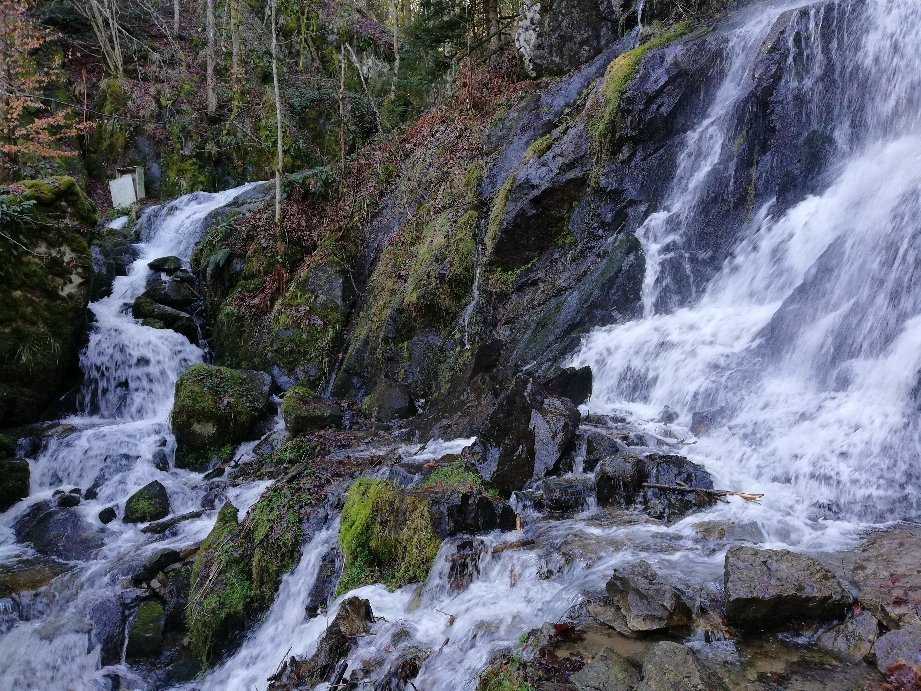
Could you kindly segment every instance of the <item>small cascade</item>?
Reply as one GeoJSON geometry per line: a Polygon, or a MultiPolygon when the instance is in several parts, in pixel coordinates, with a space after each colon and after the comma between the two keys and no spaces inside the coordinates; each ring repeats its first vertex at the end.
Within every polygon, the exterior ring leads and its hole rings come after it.
{"type": "MultiPolygon", "coordinates": [[[[214,511],[180,524],[170,538],[159,541],[118,520],[102,528],[97,516],[102,508],[122,504],[134,491],[155,479],[166,486],[174,515],[200,508],[207,487],[199,475],[175,470],[165,472],[156,468],[151,459],[160,448],[173,456],[174,443],[168,423],[176,380],[187,367],[202,360],[203,352],[175,331],[145,327],[132,318],[129,306],[143,291],[150,272],[146,263],[161,256],[176,255],[186,262],[205,229],[206,216],[250,189],[248,185],[216,194],[196,193],[144,211],[138,222],[142,241],[137,245],[138,257],[125,275],[115,279],[111,295],[89,305],[96,319],[80,361],[85,380],[79,414],[61,421],[60,433],[48,437],[31,466],[31,497],[0,516],[0,552],[5,558],[30,557],[30,547],[16,543],[12,525],[34,505],[50,499],[54,490],[62,486],[94,490],[73,510],[99,548],[54,581],[53,587],[36,592],[29,600],[17,600],[18,615],[13,622],[5,610],[12,601],[4,601],[0,608],[0,688],[77,688],[91,690],[112,688],[112,676],[119,677],[132,688],[144,688],[146,683],[117,659],[105,659],[99,631],[122,629],[123,593],[120,581],[155,551],[167,547],[183,547],[205,538],[214,521],[214,511]]],[[[244,512],[256,500],[266,483],[227,489],[227,498],[244,512]]]]}

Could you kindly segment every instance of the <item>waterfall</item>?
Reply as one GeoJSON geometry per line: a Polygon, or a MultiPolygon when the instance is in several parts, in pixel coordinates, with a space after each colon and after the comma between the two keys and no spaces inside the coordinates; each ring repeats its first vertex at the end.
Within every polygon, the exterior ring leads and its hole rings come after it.
{"type": "MultiPolygon", "coordinates": [[[[96,488],[96,499],[85,498],[74,511],[103,538],[103,547],[54,581],[54,585],[18,602],[19,619],[0,629],[0,688],[57,688],[112,689],[108,675],[122,676],[132,689],[146,685],[123,664],[110,660],[104,665],[99,631],[122,626],[122,580],[155,551],[167,547],[182,548],[206,537],[214,521],[214,512],[180,524],[170,536],[160,540],[140,532],[139,526],[114,522],[102,529],[96,514],[104,507],[122,503],[136,490],[155,479],[166,486],[174,515],[199,508],[207,487],[198,474],[175,470],[164,472],[155,468],[151,456],[162,446],[171,454],[174,444],[168,422],[175,383],[184,369],[202,359],[202,351],[177,332],[143,326],[131,317],[130,305],[143,291],[150,272],[146,263],[159,256],[177,255],[186,263],[205,228],[205,217],[250,189],[250,185],[214,194],[196,193],[144,211],[138,222],[141,235],[137,258],[124,276],[116,278],[111,295],[89,305],[96,319],[80,361],[86,380],[79,414],[61,421],[67,427],[62,434],[48,438],[31,467],[31,497],[0,516],[0,552],[5,560],[32,555],[29,546],[17,544],[11,527],[32,505],[47,500],[58,487],[96,488]]],[[[265,483],[228,489],[226,497],[244,512],[256,501],[265,483]]]]}
{"type": "Polygon", "coordinates": [[[921,259],[921,23],[921,3],[898,0],[870,0],[864,5],[842,1],[802,9],[785,19],[793,23],[802,63],[783,67],[805,83],[829,62],[845,72],[826,108],[816,90],[803,107],[816,109],[811,118],[827,118],[837,144],[831,184],[787,209],[776,211],[770,199],[738,233],[728,257],[714,275],[696,274],[689,262],[683,265],[692,290],[677,300],[661,267],[665,245],[680,253],[683,230],[698,212],[695,189],[732,132],[736,110],[732,106],[751,80],[752,54],[779,13],[774,8],[739,31],[727,78],[703,124],[689,135],[665,210],[653,213],[637,234],[647,255],[643,317],[629,323],[597,329],[586,337],[573,362],[592,366],[595,377],[593,408],[625,411],[640,421],[653,419],[666,404],[679,412],[686,427],[695,411],[715,413],[720,422],[698,441],[694,455],[730,487],[765,491],[767,507],[806,517],[820,512],[863,522],[919,516],[921,429],[918,413],[919,369],[921,365],[921,286],[915,278],[921,259]],[[821,41],[822,31],[833,34],[835,41],[821,41]]]}

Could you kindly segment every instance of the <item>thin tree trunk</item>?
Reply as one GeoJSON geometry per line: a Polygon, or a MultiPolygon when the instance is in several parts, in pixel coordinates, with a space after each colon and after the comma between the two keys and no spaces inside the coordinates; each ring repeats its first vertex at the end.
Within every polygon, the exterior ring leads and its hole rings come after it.
{"type": "Polygon", "coordinates": [[[399,16],[397,0],[393,0],[392,10],[393,28],[393,42],[394,60],[393,73],[390,98],[395,101],[397,96],[400,63],[399,42],[399,33],[398,35],[399,23],[398,18],[399,16]]]}
{"type": "Polygon", "coordinates": [[[411,23],[412,19],[412,4],[411,0],[399,0],[401,7],[401,22],[403,27],[407,27],[411,23]]]}
{"type": "Polygon", "coordinates": [[[357,71],[363,88],[376,119],[379,133],[383,135],[383,126],[379,111],[375,102],[372,94],[367,84],[359,62],[355,53],[350,44],[346,43],[345,45],[349,53],[351,60],[357,71]]]}
{"type": "Polygon", "coordinates": [[[210,117],[216,113],[217,107],[216,76],[215,77],[216,61],[216,40],[214,0],[206,0],[206,77],[207,99],[207,112],[210,117]]]}
{"type": "Polygon", "coordinates": [[[345,57],[345,45],[343,42],[340,47],[340,81],[338,99],[340,126],[339,136],[340,142],[340,165],[343,172],[340,176],[340,180],[344,179],[346,143],[345,97],[346,58],[345,57]]]}
{"type": "Polygon", "coordinates": [[[178,36],[180,28],[180,4],[179,0],[173,0],[173,33],[174,37],[178,36]]]}
{"type": "Polygon", "coordinates": [[[240,33],[239,0],[230,0],[229,6],[231,41],[231,90],[232,92],[234,111],[239,103],[240,80],[241,76],[240,65],[240,33]]]}
{"type": "Polygon", "coordinates": [[[491,54],[499,48],[500,40],[500,30],[497,0],[484,0],[484,9],[486,16],[486,27],[489,38],[489,46],[491,54]]]}
{"type": "Polygon", "coordinates": [[[276,112],[277,158],[275,176],[276,185],[275,206],[275,219],[279,234],[279,242],[280,244],[281,216],[282,177],[283,161],[283,135],[281,102],[278,69],[277,31],[276,24],[277,0],[271,0],[271,49],[275,107],[276,112]]]}

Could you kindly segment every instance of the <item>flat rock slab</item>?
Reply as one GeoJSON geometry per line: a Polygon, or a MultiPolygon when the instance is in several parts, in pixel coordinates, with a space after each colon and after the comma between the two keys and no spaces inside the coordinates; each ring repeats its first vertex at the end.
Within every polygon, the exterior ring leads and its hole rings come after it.
{"type": "Polygon", "coordinates": [[[743,631],[771,631],[787,629],[801,622],[819,622],[843,618],[847,607],[854,599],[837,577],[826,567],[811,557],[786,550],[767,550],[740,546],[731,548],[726,555],[724,569],[724,584],[726,616],[730,625],[743,631]]]}
{"type": "Polygon", "coordinates": [[[903,689],[916,689],[921,685],[921,625],[916,624],[889,632],[877,639],[873,648],[878,669],[897,684],[894,688],[903,689]]]}

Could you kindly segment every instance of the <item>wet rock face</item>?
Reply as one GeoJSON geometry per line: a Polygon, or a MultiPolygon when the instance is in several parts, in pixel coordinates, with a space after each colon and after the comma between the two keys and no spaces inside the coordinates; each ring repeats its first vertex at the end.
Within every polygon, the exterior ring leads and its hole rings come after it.
{"type": "Polygon", "coordinates": [[[713,489],[712,477],[700,466],[677,455],[647,454],[642,457],[625,452],[619,452],[601,461],[596,471],[596,486],[597,498],[600,505],[622,508],[636,508],[653,517],[668,522],[678,520],[689,513],[711,506],[715,501],[712,496],[702,493],[648,487],[644,487],[645,483],[708,489],[713,489]]]}
{"type": "Polygon", "coordinates": [[[115,229],[106,227],[95,234],[91,248],[93,260],[94,279],[91,300],[95,301],[110,295],[115,277],[127,275],[127,270],[129,266],[138,256],[137,248],[133,244],[135,240],[133,231],[125,228],[121,229],[115,229]]]}
{"type": "Polygon", "coordinates": [[[137,523],[154,521],[166,517],[170,512],[170,503],[166,489],[159,481],[153,481],[133,494],[126,502],[122,521],[126,523],[137,523]]]}
{"type": "Polygon", "coordinates": [[[34,506],[15,523],[13,528],[18,541],[31,543],[36,551],[43,555],[56,557],[67,561],[84,560],[90,558],[93,552],[104,544],[103,536],[86,521],[73,508],[52,508],[51,503],[46,501],[34,506]]]}
{"type": "Polygon", "coordinates": [[[193,317],[186,312],[158,303],[146,296],[142,295],[137,298],[132,305],[132,315],[145,325],[155,328],[164,328],[173,330],[185,336],[193,343],[197,343],[199,339],[198,327],[193,317]]]}
{"type": "Polygon", "coordinates": [[[347,664],[346,657],[354,645],[354,637],[369,633],[374,620],[369,601],[353,597],[343,601],[337,614],[318,642],[316,652],[308,659],[290,658],[278,674],[270,678],[269,689],[276,691],[310,688],[325,682],[333,686],[340,683],[345,673],[347,664]]]}
{"type": "Polygon", "coordinates": [[[464,533],[475,534],[489,532],[493,530],[514,530],[516,522],[515,513],[506,500],[480,493],[451,491],[447,492],[426,493],[425,497],[428,501],[436,534],[443,539],[447,537],[464,533]]]}
{"type": "Polygon", "coordinates": [[[165,273],[168,275],[173,275],[182,268],[182,262],[180,258],[176,256],[168,256],[164,257],[160,257],[148,262],[148,268],[152,271],[165,273]]]}
{"type": "Polygon", "coordinates": [[[623,615],[626,627],[632,633],[643,633],[685,627],[691,624],[692,613],[688,604],[674,588],[661,580],[649,564],[643,560],[615,569],[606,586],[607,594],[620,609],[623,615]]]}
{"type": "Polygon", "coordinates": [[[380,378],[370,395],[362,403],[362,409],[371,419],[387,422],[411,417],[416,414],[416,407],[408,388],[398,383],[385,378],[380,378]]]}
{"type": "Polygon", "coordinates": [[[29,494],[29,487],[30,471],[28,461],[17,458],[0,459],[0,512],[5,511],[22,499],[26,498],[29,494]]]}
{"type": "Polygon", "coordinates": [[[819,622],[843,618],[846,608],[853,602],[853,598],[840,581],[832,572],[813,558],[785,550],[764,550],[741,546],[732,548],[727,552],[724,569],[724,583],[726,616],[729,624],[743,631],[764,631],[781,630],[802,622],[819,622]]]}
{"type": "Polygon", "coordinates": [[[908,525],[872,535],[857,547],[853,553],[854,562],[851,577],[859,591],[859,603],[872,613],[888,628],[896,628],[903,625],[921,622],[921,569],[917,568],[921,561],[921,527],[908,525]]]}
{"type": "Polygon", "coordinates": [[[525,374],[518,374],[507,392],[498,402],[479,436],[479,441],[483,454],[478,470],[485,480],[507,495],[522,488],[533,478],[540,478],[549,470],[571,449],[580,417],[578,409],[567,399],[549,396],[537,381],[525,374]]]}
{"type": "Polygon", "coordinates": [[[685,645],[669,642],[660,642],[651,649],[643,663],[643,681],[635,688],[640,691],[723,691],[727,688],[721,679],[707,669],[685,645]]]}
{"type": "Polygon", "coordinates": [[[201,299],[190,280],[185,276],[176,275],[166,279],[160,278],[155,274],[152,278],[148,280],[146,288],[142,296],[156,303],[179,310],[188,310],[201,299]]]}
{"type": "Polygon", "coordinates": [[[176,466],[203,471],[215,458],[226,460],[235,444],[246,439],[252,427],[266,413],[271,380],[267,373],[196,364],[183,373],[176,385],[175,402],[171,417],[171,425],[177,441],[176,466]]]}

